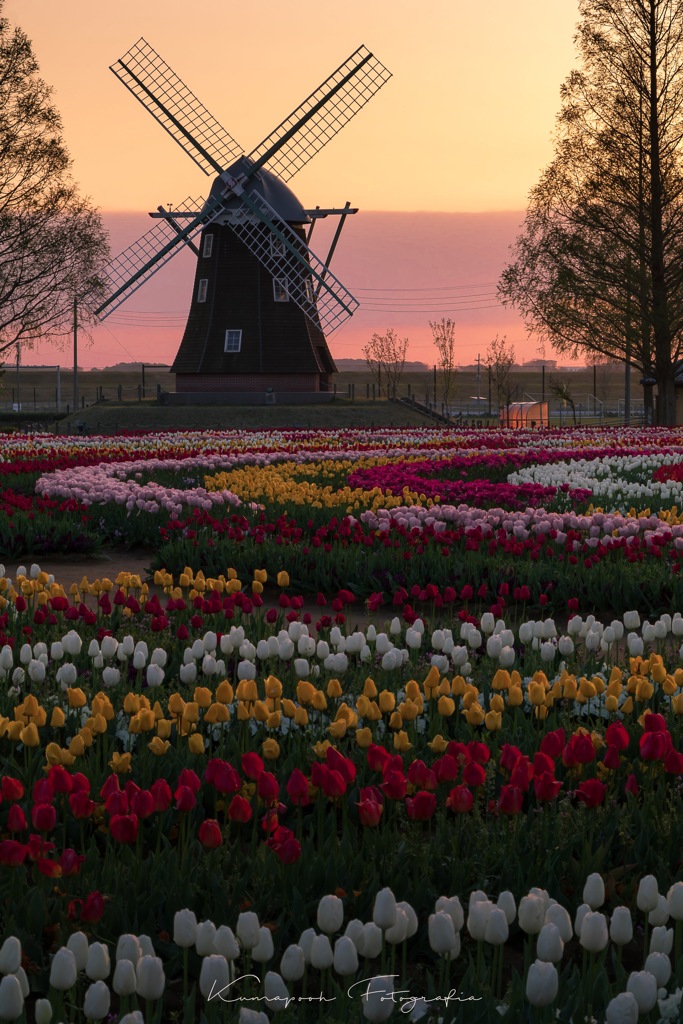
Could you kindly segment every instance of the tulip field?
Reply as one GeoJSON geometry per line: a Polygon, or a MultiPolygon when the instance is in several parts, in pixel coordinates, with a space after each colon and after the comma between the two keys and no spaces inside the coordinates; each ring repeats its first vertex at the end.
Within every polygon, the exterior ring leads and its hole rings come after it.
{"type": "Polygon", "coordinates": [[[594,428],[536,431],[440,429],[159,433],[79,438],[15,434],[0,439],[0,823],[0,1021],[189,1024],[343,1021],[656,1023],[682,1019],[683,1004],[683,430],[594,428]],[[80,582],[65,586],[44,568],[56,555],[86,566],[80,582]],[[113,559],[110,577],[91,578],[84,558],[105,552],[113,559]],[[147,579],[125,568],[130,547],[149,552],[147,579]]]}

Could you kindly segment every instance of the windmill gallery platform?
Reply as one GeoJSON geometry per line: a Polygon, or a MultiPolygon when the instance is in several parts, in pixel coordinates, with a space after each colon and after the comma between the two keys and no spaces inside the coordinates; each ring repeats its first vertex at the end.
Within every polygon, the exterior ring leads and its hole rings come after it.
{"type": "Polygon", "coordinates": [[[171,208],[157,207],[154,227],[110,263],[105,276],[106,297],[96,311],[102,320],[187,245],[197,258],[192,298],[184,335],[172,366],[177,389],[164,397],[167,404],[269,404],[326,402],[333,397],[330,379],[336,368],[326,340],[358,308],[358,302],[330,270],[330,263],[347,215],[358,212],[348,204],[338,209],[305,209],[286,183],[343,128],[391,76],[385,67],[362,45],[247,155],[162,58],[143,38],[111,67],[114,74],[203,171],[214,179],[207,199],[189,199],[171,208]],[[333,215],[340,218],[326,260],[320,259],[308,245],[317,219],[333,215]]]}

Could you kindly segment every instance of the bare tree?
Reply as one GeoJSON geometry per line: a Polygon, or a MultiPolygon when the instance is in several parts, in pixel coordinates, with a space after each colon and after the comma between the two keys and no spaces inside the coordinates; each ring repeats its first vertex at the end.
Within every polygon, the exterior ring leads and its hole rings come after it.
{"type": "MultiPolygon", "coordinates": [[[[102,291],[101,276],[108,257],[107,238],[99,216],[88,200],[81,197],[70,175],[71,161],[63,141],[60,116],[51,102],[51,90],[40,78],[30,39],[18,28],[12,29],[7,19],[0,17],[0,353],[20,342],[29,347],[38,339],[58,340],[67,334],[73,315],[74,298],[79,298],[79,319],[83,327],[94,321],[93,310],[102,291]]],[[[0,0],[0,13],[5,0],[0,0]]]]}
{"type": "Polygon", "coordinates": [[[370,341],[363,349],[363,354],[373,378],[377,382],[380,395],[384,391],[389,399],[396,396],[401,377],[404,370],[407,350],[409,342],[408,337],[400,339],[393,329],[387,328],[384,334],[374,333],[370,341]]]}
{"type": "Polygon", "coordinates": [[[438,354],[437,366],[440,372],[442,399],[447,409],[449,408],[451,399],[454,395],[456,383],[457,371],[455,356],[455,322],[449,318],[444,318],[437,322],[428,321],[432,333],[433,341],[438,354]]]}
{"type": "Polygon", "coordinates": [[[514,345],[507,343],[506,334],[501,338],[497,335],[490,344],[485,357],[485,364],[489,370],[492,390],[499,410],[504,408],[506,424],[509,420],[509,407],[517,389],[511,382],[511,371],[515,363],[514,345]]]}
{"type": "Polygon", "coordinates": [[[568,405],[572,410],[574,426],[577,424],[576,411],[576,405],[567,382],[551,377],[549,381],[549,388],[552,395],[559,400],[568,405]]]}
{"type": "Polygon", "coordinates": [[[571,72],[562,89],[554,158],[531,194],[523,233],[514,245],[514,261],[504,270],[499,287],[502,298],[520,308],[529,330],[541,335],[561,353],[598,352],[631,364],[657,383],[659,423],[675,422],[675,379],[683,364],[683,275],[680,257],[683,246],[683,0],[579,0],[580,22],[575,36],[581,67],[571,72]]]}

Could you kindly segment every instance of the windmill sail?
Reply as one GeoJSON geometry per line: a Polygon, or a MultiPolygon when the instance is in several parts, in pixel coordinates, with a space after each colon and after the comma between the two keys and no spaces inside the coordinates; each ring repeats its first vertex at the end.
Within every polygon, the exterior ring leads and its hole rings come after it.
{"type": "Polygon", "coordinates": [[[358,302],[326,266],[262,196],[255,192],[241,194],[239,198],[247,209],[234,213],[226,219],[226,223],[275,279],[281,282],[289,297],[313,323],[329,334],[338,328],[358,307],[358,302]]]}
{"type": "Polygon", "coordinates": [[[249,155],[257,169],[264,165],[282,180],[287,181],[333,138],[389,79],[392,74],[362,45],[267,137],[249,155]]]}
{"type": "Polygon", "coordinates": [[[154,227],[111,261],[106,270],[103,281],[108,296],[95,312],[103,320],[119,306],[195,237],[221,212],[222,204],[219,199],[206,204],[204,200],[189,198],[174,209],[173,213],[199,210],[182,229],[170,217],[158,220],[154,227]]]}
{"type": "Polygon", "coordinates": [[[242,154],[242,149],[163,59],[142,37],[110,69],[206,174],[221,173],[242,154]]]}

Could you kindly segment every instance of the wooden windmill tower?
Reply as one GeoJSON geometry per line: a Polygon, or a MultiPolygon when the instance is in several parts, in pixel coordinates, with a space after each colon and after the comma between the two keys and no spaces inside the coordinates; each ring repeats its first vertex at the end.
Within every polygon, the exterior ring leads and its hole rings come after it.
{"type": "Polygon", "coordinates": [[[178,395],[247,392],[326,392],[330,374],[336,370],[325,339],[357,309],[358,303],[328,267],[346,216],[356,210],[306,210],[285,183],[334,137],[391,76],[365,47],[359,48],[247,156],[196,97],[143,38],[110,69],[207,175],[216,175],[207,199],[189,199],[170,210],[158,207],[156,226],[111,262],[107,272],[107,297],[97,311],[102,320],[186,245],[198,256],[193,295],[185,333],[171,369],[175,374],[178,395]],[[327,261],[320,260],[307,245],[317,216],[341,215],[327,261]]]}

